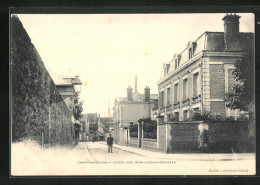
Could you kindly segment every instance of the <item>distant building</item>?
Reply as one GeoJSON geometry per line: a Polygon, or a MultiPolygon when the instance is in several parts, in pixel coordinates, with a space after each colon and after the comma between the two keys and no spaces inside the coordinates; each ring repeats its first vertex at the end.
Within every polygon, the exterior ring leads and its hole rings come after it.
{"type": "Polygon", "coordinates": [[[240,111],[236,110],[232,110],[226,107],[225,97],[226,93],[232,93],[235,80],[232,74],[236,60],[248,53],[254,51],[254,33],[245,33],[239,32],[239,20],[240,16],[236,15],[227,15],[222,19],[224,22],[224,32],[205,32],[194,41],[192,42],[188,42],[187,47],[180,53],[175,55],[171,61],[163,65],[161,76],[158,82],[159,98],[159,111],[152,113],[163,115],[166,121],[167,114],[173,113],[176,118],[181,121],[188,118],[191,111],[195,112],[205,110],[217,115],[224,117],[232,116],[237,117],[240,111]]]}
{"type": "Polygon", "coordinates": [[[123,132],[123,129],[127,129],[130,123],[137,123],[139,119],[151,117],[151,111],[153,108],[158,106],[158,95],[156,94],[150,94],[150,89],[149,87],[145,87],[144,92],[144,94],[137,92],[137,89],[135,85],[135,92],[132,92],[133,89],[129,86],[127,89],[127,97],[119,97],[115,99],[114,107],[113,109],[114,113],[113,117],[114,125],[114,137],[116,138],[116,142],[119,143],[124,144],[123,138],[127,138],[124,136],[120,136],[119,132],[123,132]],[[121,142],[120,140],[121,137],[121,142]]]}
{"type": "Polygon", "coordinates": [[[82,132],[84,132],[84,133],[86,140],[93,140],[94,137],[97,140],[104,140],[106,131],[106,124],[110,122],[111,122],[111,117],[110,119],[107,117],[100,117],[100,114],[96,113],[86,113],[88,114],[83,114],[83,116],[81,120],[82,126],[84,122],[84,124],[82,132]]]}

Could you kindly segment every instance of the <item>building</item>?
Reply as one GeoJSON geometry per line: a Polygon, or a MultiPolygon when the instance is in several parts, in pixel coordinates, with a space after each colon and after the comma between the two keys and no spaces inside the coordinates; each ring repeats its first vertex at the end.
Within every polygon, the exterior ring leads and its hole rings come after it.
{"type": "Polygon", "coordinates": [[[78,85],[81,86],[82,84],[78,76],[61,76],[57,75],[50,70],[49,69],[49,73],[53,80],[57,89],[64,100],[71,113],[73,112],[74,104],[74,99],[80,91],[79,87],[78,89],[78,85]]]}
{"type": "Polygon", "coordinates": [[[105,118],[101,118],[99,113],[88,113],[87,114],[83,114],[83,116],[81,120],[82,130],[82,135],[84,135],[85,140],[90,141],[92,141],[94,137],[94,140],[104,140],[106,131],[106,128],[105,123],[107,122],[103,120],[107,120],[105,118]]]}
{"type": "Polygon", "coordinates": [[[222,19],[224,22],[224,32],[205,32],[194,41],[188,42],[187,46],[180,54],[175,54],[172,60],[164,64],[158,85],[159,97],[159,110],[153,114],[159,114],[163,116],[165,121],[168,114],[172,113],[177,120],[182,121],[188,118],[191,112],[201,111],[204,110],[216,115],[227,117],[231,116],[236,117],[240,114],[238,110],[232,110],[226,107],[225,96],[227,93],[232,92],[232,88],[235,82],[232,72],[235,68],[234,65],[237,59],[254,50],[254,33],[243,33],[239,31],[239,16],[235,14],[228,14],[222,19]]]}
{"type": "Polygon", "coordinates": [[[158,95],[156,94],[150,94],[150,89],[149,87],[145,87],[144,92],[144,94],[137,92],[137,85],[135,85],[135,90],[136,91],[132,92],[133,89],[129,86],[127,89],[127,97],[119,97],[115,99],[114,108],[113,107],[114,115],[113,113],[114,128],[114,132],[113,134],[115,138],[115,142],[121,144],[125,144],[126,140],[126,130],[131,123],[138,123],[138,120],[141,119],[151,117],[151,111],[153,108],[158,106],[158,95]]]}

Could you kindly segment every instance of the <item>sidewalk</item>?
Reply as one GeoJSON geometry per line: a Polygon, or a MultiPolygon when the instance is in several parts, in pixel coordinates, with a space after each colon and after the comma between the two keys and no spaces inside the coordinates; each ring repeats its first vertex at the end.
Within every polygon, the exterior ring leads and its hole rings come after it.
{"type": "MultiPolygon", "coordinates": [[[[186,154],[188,153],[182,154],[169,154],[153,151],[148,150],[140,148],[130,147],[132,146],[126,146],[115,144],[113,144],[113,147],[127,152],[136,154],[137,155],[150,158],[154,158],[166,160],[176,160],[195,161],[232,161],[243,160],[247,160],[252,159],[250,160],[255,160],[255,154],[253,153],[227,153],[229,154],[223,153],[210,154],[204,153],[194,153],[186,154]]],[[[101,143],[105,145],[107,144],[104,142],[99,142],[101,143]]]]}
{"type": "Polygon", "coordinates": [[[78,142],[78,143],[73,150],[80,150],[78,151],[83,150],[84,151],[84,155],[88,157],[89,159],[94,160],[93,157],[90,152],[86,142],[78,142]]]}

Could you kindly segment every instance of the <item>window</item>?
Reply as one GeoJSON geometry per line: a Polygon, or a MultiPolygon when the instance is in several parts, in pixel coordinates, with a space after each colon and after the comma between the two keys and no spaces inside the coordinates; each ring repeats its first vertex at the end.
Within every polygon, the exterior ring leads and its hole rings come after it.
{"type": "Polygon", "coordinates": [[[193,96],[196,96],[200,94],[200,88],[199,77],[199,73],[198,72],[194,74],[193,75],[193,96]]]}
{"type": "Polygon", "coordinates": [[[174,103],[177,103],[178,101],[178,83],[174,84],[174,103]]]}
{"type": "Polygon", "coordinates": [[[188,116],[188,110],[184,110],[183,113],[183,120],[187,120],[188,116]]]}
{"type": "Polygon", "coordinates": [[[183,80],[183,100],[186,100],[188,97],[188,79],[187,78],[183,80]]]}
{"type": "Polygon", "coordinates": [[[90,131],[93,131],[93,127],[91,125],[90,127],[90,131]]]}
{"type": "Polygon", "coordinates": [[[167,105],[170,105],[170,88],[167,88],[167,105]]]}
{"type": "Polygon", "coordinates": [[[164,68],[164,76],[166,76],[169,72],[169,64],[166,64],[164,68]]]}
{"type": "Polygon", "coordinates": [[[190,60],[193,56],[193,51],[191,47],[189,50],[189,58],[190,60]]]}
{"type": "Polygon", "coordinates": [[[178,122],[179,120],[179,112],[174,112],[174,117],[175,117],[178,122]]]}
{"type": "Polygon", "coordinates": [[[162,91],[161,94],[161,105],[164,106],[164,91],[162,91]]]}

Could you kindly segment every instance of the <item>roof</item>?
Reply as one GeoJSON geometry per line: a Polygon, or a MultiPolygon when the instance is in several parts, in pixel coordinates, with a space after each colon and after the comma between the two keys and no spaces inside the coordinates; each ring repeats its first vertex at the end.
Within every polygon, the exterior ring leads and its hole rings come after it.
{"type": "Polygon", "coordinates": [[[54,82],[55,85],[58,86],[72,86],[72,83],[70,83],[66,81],[60,76],[57,75],[49,69],[48,70],[48,71],[51,77],[54,82]]]}
{"type": "Polygon", "coordinates": [[[188,44],[186,48],[180,53],[179,54],[175,54],[173,59],[166,63],[164,63],[161,74],[160,79],[164,78],[165,76],[165,69],[168,69],[166,73],[168,74],[173,71],[175,70],[175,61],[177,58],[179,64],[178,68],[188,61],[189,61],[189,49],[192,44],[193,50],[193,56],[197,55],[203,51],[220,52],[233,51],[231,52],[238,51],[236,52],[247,51],[252,51],[254,46],[252,45],[254,44],[253,40],[254,34],[252,33],[246,33],[240,32],[238,36],[237,36],[235,40],[234,38],[230,39],[224,37],[224,32],[210,32],[206,31],[201,35],[194,41],[192,42],[188,42],[188,44]]]}
{"type": "Polygon", "coordinates": [[[61,91],[60,91],[59,90],[60,95],[64,95],[67,96],[65,95],[72,96],[76,94],[74,91],[67,92],[61,91]]]}
{"type": "Polygon", "coordinates": [[[82,84],[81,80],[77,78],[76,78],[72,80],[72,84],[77,85],[77,84],[80,85],[82,84]]]}

